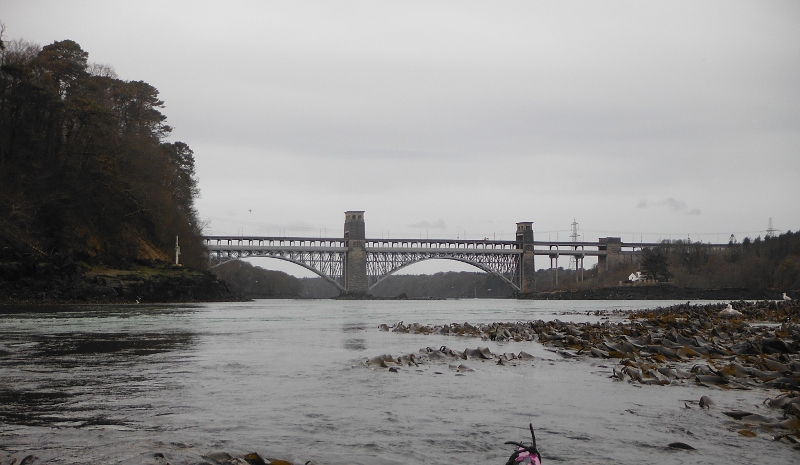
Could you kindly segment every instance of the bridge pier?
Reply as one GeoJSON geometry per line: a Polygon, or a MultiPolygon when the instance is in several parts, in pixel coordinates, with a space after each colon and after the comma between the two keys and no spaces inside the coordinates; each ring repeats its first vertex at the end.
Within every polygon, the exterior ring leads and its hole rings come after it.
{"type": "MultiPolygon", "coordinates": [[[[576,280],[583,280],[585,256],[598,257],[598,273],[604,274],[626,265],[632,265],[644,258],[644,249],[669,246],[663,243],[623,243],[619,237],[600,238],[597,242],[534,242],[533,222],[517,222],[516,240],[418,239],[366,239],[364,211],[345,211],[344,238],[209,236],[204,238],[209,254],[209,259],[216,265],[228,260],[250,257],[267,257],[285,260],[315,272],[345,294],[360,295],[368,294],[370,288],[400,268],[428,259],[450,259],[471,264],[500,278],[520,295],[536,292],[534,255],[550,255],[554,280],[558,271],[557,257],[564,254],[576,258],[576,280]],[[588,246],[595,250],[583,250],[588,246]]],[[[712,251],[728,250],[728,244],[711,244],[712,251]]]]}
{"type": "Polygon", "coordinates": [[[345,247],[347,248],[344,259],[344,283],[345,293],[351,295],[363,295],[367,294],[369,287],[367,272],[367,254],[366,247],[364,211],[345,211],[344,236],[345,247]]]}
{"type": "Polygon", "coordinates": [[[611,270],[614,270],[620,264],[621,250],[622,245],[620,237],[607,237],[598,239],[598,251],[605,252],[605,254],[598,255],[598,274],[602,274],[611,270]]]}
{"type": "Polygon", "coordinates": [[[551,283],[554,287],[558,287],[558,263],[559,253],[552,253],[549,255],[550,261],[550,270],[555,272],[552,279],[551,277],[551,283]],[[555,267],[553,266],[555,262],[555,267]]]}
{"type": "Polygon", "coordinates": [[[521,243],[523,251],[519,264],[519,286],[521,295],[535,292],[536,288],[535,283],[535,263],[533,222],[517,222],[516,239],[517,243],[521,243]]]}

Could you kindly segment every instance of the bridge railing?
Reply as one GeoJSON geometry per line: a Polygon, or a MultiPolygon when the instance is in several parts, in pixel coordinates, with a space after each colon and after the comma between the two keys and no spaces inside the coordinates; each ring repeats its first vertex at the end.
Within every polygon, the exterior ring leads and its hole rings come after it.
{"type": "MultiPolygon", "coordinates": [[[[522,244],[514,241],[451,239],[412,239],[408,238],[382,239],[365,239],[364,246],[370,252],[414,252],[418,251],[433,252],[468,251],[481,254],[515,254],[522,253],[522,244]]],[[[236,249],[237,250],[248,250],[265,249],[291,251],[333,251],[340,252],[347,249],[347,241],[343,238],[279,237],[244,236],[205,236],[204,240],[207,247],[213,251],[236,249]]],[[[597,256],[606,255],[606,244],[601,242],[533,241],[535,255],[576,255],[597,256]]],[[[655,248],[669,246],[669,244],[652,243],[619,242],[619,247],[622,254],[641,254],[645,248],[655,248]]]]}
{"type": "Polygon", "coordinates": [[[520,248],[518,243],[514,241],[480,240],[437,239],[366,239],[365,244],[366,248],[384,249],[391,248],[395,249],[399,248],[408,249],[478,249],[511,250],[520,248]]]}
{"type": "Polygon", "coordinates": [[[346,246],[344,238],[320,238],[298,237],[265,237],[217,236],[204,236],[205,245],[210,248],[229,247],[258,247],[262,248],[267,247],[318,248],[342,248],[346,246]]]}

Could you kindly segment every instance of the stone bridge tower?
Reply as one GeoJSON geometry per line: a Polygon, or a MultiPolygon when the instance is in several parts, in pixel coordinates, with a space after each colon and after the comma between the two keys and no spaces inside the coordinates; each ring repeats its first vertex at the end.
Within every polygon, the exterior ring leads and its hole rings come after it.
{"type": "Polygon", "coordinates": [[[344,262],[344,287],[347,294],[351,294],[360,295],[367,294],[369,288],[368,284],[367,269],[367,256],[365,242],[365,228],[364,211],[345,211],[344,235],[345,243],[347,250],[344,262]]]}
{"type": "Polygon", "coordinates": [[[618,267],[621,261],[621,237],[607,237],[598,239],[599,245],[597,250],[606,252],[606,255],[598,255],[598,274],[602,274],[609,271],[612,271],[618,267]]]}
{"type": "Polygon", "coordinates": [[[533,222],[517,222],[516,241],[522,245],[523,253],[519,265],[520,280],[519,285],[521,294],[527,294],[535,291],[535,274],[534,249],[534,241],[533,222]]]}

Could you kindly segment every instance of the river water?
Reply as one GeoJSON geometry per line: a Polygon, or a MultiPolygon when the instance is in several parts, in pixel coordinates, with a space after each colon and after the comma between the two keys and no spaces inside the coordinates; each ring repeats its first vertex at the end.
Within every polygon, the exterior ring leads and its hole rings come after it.
{"type": "Polygon", "coordinates": [[[771,414],[761,401],[778,393],[769,390],[733,391],[691,385],[643,386],[609,380],[610,364],[596,359],[565,359],[535,342],[498,344],[473,338],[379,332],[380,323],[477,323],[558,319],[577,322],[598,320],[587,311],[648,308],[672,303],[648,301],[533,301],[495,300],[399,301],[262,300],[253,302],[192,305],[0,308],[0,465],[32,453],[43,463],[158,463],[157,452],[172,464],[197,463],[210,451],[259,452],[262,456],[322,464],[401,464],[504,463],[512,451],[504,440],[528,441],[528,422],[534,425],[544,463],[619,464],[664,463],[673,464],[798,463],[800,453],[762,433],[753,439],[736,433],[744,427],[721,413],[737,409],[771,414]],[[444,345],[460,350],[482,346],[501,353],[526,351],[537,358],[511,367],[475,360],[463,362],[475,371],[460,374],[443,361],[393,372],[365,367],[363,360],[383,354],[401,355],[444,345]],[[695,402],[705,394],[717,403],[711,410],[700,410],[695,402]],[[677,450],[666,446],[674,441],[689,444],[697,450],[677,450]]]}

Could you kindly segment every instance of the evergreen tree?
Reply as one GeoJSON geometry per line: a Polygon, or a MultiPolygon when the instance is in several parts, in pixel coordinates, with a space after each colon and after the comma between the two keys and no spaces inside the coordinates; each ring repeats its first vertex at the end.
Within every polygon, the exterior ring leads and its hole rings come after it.
{"type": "Polygon", "coordinates": [[[642,272],[648,280],[663,281],[668,281],[672,275],[669,270],[667,258],[666,254],[659,250],[654,250],[649,248],[645,250],[645,256],[641,264],[642,272]]]}
{"type": "Polygon", "coordinates": [[[206,263],[194,201],[198,194],[193,153],[186,143],[166,141],[171,131],[161,110],[164,105],[156,88],[144,82],[120,80],[109,66],[89,64],[87,53],[74,41],[64,39],[41,48],[22,42],[4,42],[0,67],[0,246],[45,258],[66,257],[95,263],[122,264],[140,260],[170,260],[176,236],[180,237],[183,263],[203,268],[206,263]]]}

